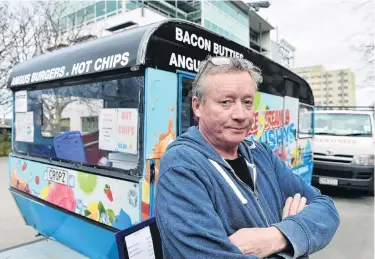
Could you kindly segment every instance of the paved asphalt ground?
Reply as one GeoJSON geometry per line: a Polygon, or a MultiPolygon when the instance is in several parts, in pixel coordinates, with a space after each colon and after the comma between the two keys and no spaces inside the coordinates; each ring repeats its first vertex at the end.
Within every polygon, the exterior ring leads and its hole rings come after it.
{"type": "MultiPolygon", "coordinates": [[[[341,216],[341,224],[337,233],[332,242],[323,250],[311,256],[312,259],[316,259],[320,258],[327,259],[374,259],[374,198],[365,194],[325,188],[321,191],[333,198],[341,216]]],[[[0,239],[0,250],[12,246],[35,240],[36,233],[31,227],[27,227],[13,199],[8,190],[8,169],[7,158],[0,158],[0,239]]]]}

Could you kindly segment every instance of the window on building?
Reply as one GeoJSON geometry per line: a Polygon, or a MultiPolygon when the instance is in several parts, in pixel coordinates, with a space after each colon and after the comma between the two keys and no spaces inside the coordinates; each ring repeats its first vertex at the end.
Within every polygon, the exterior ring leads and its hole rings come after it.
{"type": "Polygon", "coordinates": [[[217,32],[218,28],[216,25],[212,23],[211,26],[211,30],[215,32],[217,32]]]}
{"type": "Polygon", "coordinates": [[[250,30],[250,40],[257,43],[259,40],[259,35],[258,33],[253,31],[254,30],[250,30]]]}
{"type": "Polygon", "coordinates": [[[105,5],[105,1],[99,1],[101,2],[97,2],[96,5],[96,17],[100,17],[104,15],[105,15],[105,10],[106,6],[105,5]]]}
{"type": "Polygon", "coordinates": [[[94,19],[95,17],[95,5],[92,5],[88,6],[85,10],[85,20],[86,22],[94,19]]]}
{"type": "Polygon", "coordinates": [[[76,24],[76,20],[75,13],[68,15],[67,18],[67,27],[70,28],[74,27],[76,24]]]}
{"type": "Polygon", "coordinates": [[[85,21],[85,13],[86,13],[85,9],[80,9],[82,10],[77,11],[77,21],[76,25],[80,25],[81,24],[85,21]]]}
{"type": "Polygon", "coordinates": [[[219,34],[224,36],[223,33],[223,29],[220,27],[218,27],[218,32],[219,34]]]}
{"type": "Polygon", "coordinates": [[[117,3],[117,7],[120,11],[122,8],[122,0],[118,0],[117,3]]]}
{"type": "Polygon", "coordinates": [[[68,24],[67,23],[67,16],[66,16],[62,18],[58,21],[59,23],[59,29],[63,31],[63,30],[67,29],[68,24]]]}
{"type": "Polygon", "coordinates": [[[82,131],[83,133],[87,133],[95,131],[99,128],[99,123],[98,116],[91,116],[89,117],[81,117],[82,131]]]}
{"type": "Polygon", "coordinates": [[[344,96],[348,96],[348,93],[344,93],[344,96]]]}
{"type": "Polygon", "coordinates": [[[343,95],[340,93],[337,95],[341,97],[343,95]]]}
{"type": "Polygon", "coordinates": [[[62,118],[60,121],[60,132],[66,132],[70,131],[70,118],[62,118]]]}
{"type": "Polygon", "coordinates": [[[117,1],[113,1],[113,0],[111,1],[107,1],[107,4],[106,9],[107,13],[111,13],[116,11],[117,9],[117,1]]]}
{"type": "Polygon", "coordinates": [[[127,1],[126,4],[126,9],[129,10],[133,10],[137,8],[138,6],[138,4],[136,0],[134,1],[127,1]]]}
{"type": "Polygon", "coordinates": [[[205,18],[204,23],[204,27],[208,29],[212,28],[211,27],[211,23],[207,20],[205,18]]]}

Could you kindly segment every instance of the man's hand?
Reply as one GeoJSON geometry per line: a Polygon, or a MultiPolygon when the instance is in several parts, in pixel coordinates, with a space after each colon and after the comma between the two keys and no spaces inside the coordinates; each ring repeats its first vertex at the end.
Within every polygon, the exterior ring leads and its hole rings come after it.
{"type": "MultiPolygon", "coordinates": [[[[287,246],[288,242],[284,235],[274,226],[266,228],[243,228],[239,230],[230,236],[229,237],[230,241],[239,248],[242,252],[244,254],[254,255],[258,257],[263,258],[268,256],[279,252],[284,250],[287,246]]],[[[295,215],[302,211],[307,205],[306,204],[307,200],[298,193],[293,197],[288,198],[283,209],[283,213],[282,217],[283,219],[291,215],[295,215]]]]}
{"type": "Polygon", "coordinates": [[[232,234],[229,238],[233,244],[239,248],[243,254],[254,255],[260,258],[263,258],[268,256],[279,252],[285,249],[287,245],[287,241],[283,234],[274,226],[266,228],[243,228],[232,234]]]}
{"type": "Polygon", "coordinates": [[[307,202],[306,198],[304,197],[301,198],[301,196],[298,192],[297,194],[295,194],[294,198],[290,197],[286,200],[285,206],[284,206],[282,215],[282,219],[286,218],[288,216],[295,215],[302,211],[306,206],[306,202],[307,202]]]}

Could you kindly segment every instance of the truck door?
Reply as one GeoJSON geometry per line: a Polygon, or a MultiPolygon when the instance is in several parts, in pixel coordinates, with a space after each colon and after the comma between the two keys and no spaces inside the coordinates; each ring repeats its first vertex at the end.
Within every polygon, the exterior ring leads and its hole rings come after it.
{"type": "Polygon", "coordinates": [[[178,75],[178,98],[179,102],[178,107],[178,135],[182,134],[182,133],[186,132],[189,127],[198,124],[198,122],[193,113],[192,106],[192,85],[195,75],[190,73],[180,72],[178,75]]]}
{"type": "Polygon", "coordinates": [[[299,102],[299,97],[301,88],[300,84],[285,77],[284,81],[285,85],[284,108],[284,123],[286,131],[285,134],[286,139],[285,143],[288,156],[287,163],[294,173],[300,175],[307,183],[311,184],[312,170],[312,144],[311,140],[313,135],[313,106],[305,104],[299,102]]]}
{"type": "Polygon", "coordinates": [[[284,78],[284,101],[283,105],[284,115],[283,119],[284,127],[284,139],[283,144],[287,154],[286,164],[291,168],[293,168],[299,165],[300,153],[298,140],[297,135],[298,116],[299,104],[299,84],[296,82],[288,78],[284,78]]]}

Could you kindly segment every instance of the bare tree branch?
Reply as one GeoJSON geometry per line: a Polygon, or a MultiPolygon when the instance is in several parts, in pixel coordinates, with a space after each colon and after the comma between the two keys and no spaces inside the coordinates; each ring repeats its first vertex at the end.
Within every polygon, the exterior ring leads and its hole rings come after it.
{"type": "MultiPolygon", "coordinates": [[[[10,110],[11,100],[11,95],[6,86],[6,79],[11,68],[17,64],[37,56],[65,46],[69,46],[78,42],[86,27],[84,23],[76,28],[67,28],[68,17],[66,12],[69,5],[69,1],[47,0],[49,1],[18,2],[20,4],[15,4],[11,2],[0,2],[0,40],[3,44],[0,44],[0,109],[5,110],[10,110]]],[[[86,20],[86,13],[82,18],[81,22],[86,20]]],[[[77,25],[74,17],[73,24],[77,25]]]]}

